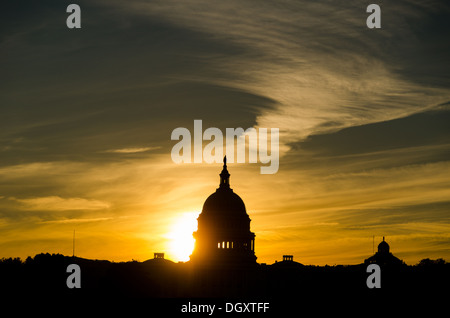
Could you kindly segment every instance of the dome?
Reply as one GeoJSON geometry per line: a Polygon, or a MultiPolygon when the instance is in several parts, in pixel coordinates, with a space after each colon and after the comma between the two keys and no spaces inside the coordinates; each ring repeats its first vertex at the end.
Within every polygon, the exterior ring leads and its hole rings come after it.
{"type": "Polygon", "coordinates": [[[378,246],[378,252],[381,253],[389,253],[390,247],[388,243],[384,241],[386,240],[384,238],[383,236],[383,240],[378,246]]]}
{"type": "Polygon", "coordinates": [[[246,211],[245,205],[243,201],[230,187],[229,179],[230,175],[227,169],[225,156],[224,161],[223,169],[220,175],[220,182],[219,186],[214,193],[209,196],[204,203],[202,211],[197,219],[198,223],[198,227],[197,231],[193,233],[195,240],[195,247],[190,259],[195,263],[208,266],[214,264],[224,266],[242,264],[256,264],[255,247],[255,234],[250,231],[250,218],[246,211]]]}
{"type": "Polygon", "coordinates": [[[203,206],[202,214],[206,215],[215,214],[221,215],[225,217],[230,216],[242,215],[247,216],[245,205],[242,199],[235,193],[230,189],[222,188],[218,188],[216,192],[210,195],[206,200],[203,206]]]}
{"type": "Polygon", "coordinates": [[[230,187],[229,179],[230,175],[227,169],[226,162],[226,157],[225,155],[223,169],[220,175],[220,181],[219,188],[217,188],[215,193],[211,194],[206,200],[203,206],[202,215],[207,216],[215,215],[224,217],[237,216],[244,216],[248,218],[246,211],[245,205],[242,199],[236,194],[233,191],[230,187]]]}
{"type": "Polygon", "coordinates": [[[374,263],[383,266],[389,265],[390,266],[399,266],[404,264],[403,261],[394,256],[390,251],[390,247],[388,243],[386,242],[384,237],[383,236],[383,241],[379,243],[378,248],[378,252],[364,261],[365,264],[372,264],[374,263]]]}

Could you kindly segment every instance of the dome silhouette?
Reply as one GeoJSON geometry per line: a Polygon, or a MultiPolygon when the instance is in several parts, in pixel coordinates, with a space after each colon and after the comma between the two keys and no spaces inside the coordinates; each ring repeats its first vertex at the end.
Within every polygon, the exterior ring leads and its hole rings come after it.
{"type": "Polygon", "coordinates": [[[384,254],[389,254],[390,247],[388,243],[386,242],[384,237],[383,236],[383,241],[379,243],[378,248],[378,252],[384,254]]]}
{"type": "Polygon", "coordinates": [[[205,202],[203,206],[202,213],[209,214],[216,214],[225,216],[230,214],[235,215],[247,215],[245,205],[242,199],[238,195],[234,193],[232,189],[222,188],[217,188],[216,192],[210,195],[205,202]]]}
{"type": "Polygon", "coordinates": [[[227,169],[225,155],[223,169],[220,175],[220,182],[219,186],[214,193],[209,196],[204,203],[202,211],[198,218],[198,230],[192,234],[196,240],[194,250],[190,258],[192,262],[206,264],[247,264],[256,263],[256,257],[254,252],[255,246],[255,234],[250,231],[250,224],[251,220],[246,211],[245,205],[242,199],[230,188],[229,179],[230,175],[227,169]]]}
{"type": "Polygon", "coordinates": [[[364,263],[367,264],[375,263],[381,266],[400,266],[404,264],[403,261],[394,256],[390,251],[390,247],[388,243],[385,241],[385,237],[383,237],[383,241],[379,243],[378,247],[378,251],[373,255],[365,260],[364,263]]]}

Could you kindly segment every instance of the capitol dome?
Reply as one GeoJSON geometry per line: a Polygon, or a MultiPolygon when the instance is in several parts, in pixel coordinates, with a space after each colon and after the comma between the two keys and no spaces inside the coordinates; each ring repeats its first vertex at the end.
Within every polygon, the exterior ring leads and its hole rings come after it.
{"type": "Polygon", "coordinates": [[[204,203],[202,211],[198,218],[198,230],[192,234],[196,240],[194,250],[191,256],[191,261],[204,264],[255,263],[256,257],[254,252],[255,246],[255,234],[250,231],[250,219],[246,211],[245,205],[242,199],[230,188],[229,179],[230,175],[227,169],[226,160],[225,156],[224,161],[223,169],[220,175],[220,182],[219,186],[214,193],[209,196],[204,203]]]}
{"type": "Polygon", "coordinates": [[[215,193],[211,194],[206,200],[203,206],[202,214],[216,214],[225,216],[234,215],[247,215],[245,205],[242,199],[238,195],[234,193],[232,189],[223,187],[217,189],[215,193]]]}

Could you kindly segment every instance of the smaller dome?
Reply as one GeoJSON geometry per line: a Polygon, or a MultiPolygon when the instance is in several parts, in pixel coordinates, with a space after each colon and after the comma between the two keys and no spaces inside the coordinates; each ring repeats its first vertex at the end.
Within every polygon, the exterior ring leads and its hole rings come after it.
{"type": "Polygon", "coordinates": [[[383,253],[385,254],[389,253],[390,247],[388,243],[384,241],[386,240],[385,239],[383,236],[383,240],[378,246],[378,251],[379,253],[383,253]]]}

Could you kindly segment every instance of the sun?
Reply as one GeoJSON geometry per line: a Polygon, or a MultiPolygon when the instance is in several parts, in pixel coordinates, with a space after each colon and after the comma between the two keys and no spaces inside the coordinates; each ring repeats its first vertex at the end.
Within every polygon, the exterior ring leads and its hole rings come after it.
{"type": "Polygon", "coordinates": [[[185,212],[175,219],[175,220],[168,235],[170,241],[169,245],[170,253],[174,257],[176,261],[188,261],[191,254],[194,248],[195,240],[193,237],[193,232],[197,230],[197,222],[198,212],[185,212]]]}

